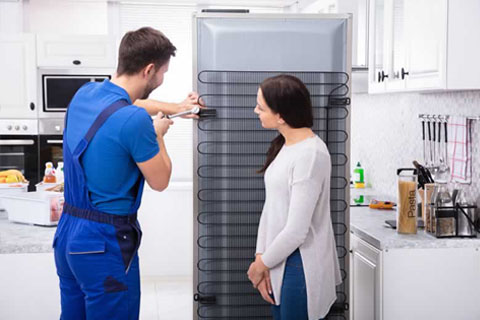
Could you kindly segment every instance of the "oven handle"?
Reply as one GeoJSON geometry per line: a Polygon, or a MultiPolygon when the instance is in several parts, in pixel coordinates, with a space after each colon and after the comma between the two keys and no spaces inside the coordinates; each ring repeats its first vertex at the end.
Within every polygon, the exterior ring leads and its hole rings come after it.
{"type": "Polygon", "coordinates": [[[35,141],[30,139],[26,140],[0,140],[0,145],[34,145],[35,141]]]}
{"type": "Polygon", "coordinates": [[[63,140],[47,140],[47,142],[46,140],[47,144],[63,144],[63,140]]]}

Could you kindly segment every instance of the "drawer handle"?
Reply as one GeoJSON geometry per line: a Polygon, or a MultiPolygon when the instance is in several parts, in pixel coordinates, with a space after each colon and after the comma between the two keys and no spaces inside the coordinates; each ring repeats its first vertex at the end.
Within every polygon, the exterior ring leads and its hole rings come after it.
{"type": "Polygon", "coordinates": [[[76,65],[80,65],[81,63],[81,61],[79,60],[73,60],[73,64],[76,65]]]}

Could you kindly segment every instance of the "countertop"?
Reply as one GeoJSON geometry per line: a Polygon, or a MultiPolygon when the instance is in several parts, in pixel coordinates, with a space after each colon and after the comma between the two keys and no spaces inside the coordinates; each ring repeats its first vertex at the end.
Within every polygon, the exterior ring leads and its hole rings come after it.
{"type": "Polygon", "coordinates": [[[53,252],[52,245],[53,237],[56,230],[56,226],[50,227],[16,223],[9,221],[6,211],[0,211],[0,254],[32,253],[42,253],[53,252]]]}
{"type": "Polygon", "coordinates": [[[422,229],[418,229],[417,234],[398,234],[395,230],[385,224],[385,220],[396,220],[396,211],[392,210],[377,210],[366,207],[354,207],[352,206],[350,210],[350,228],[351,232],[380,250],[396,248],[398,249],[411,248],[462,248],[471,247],[480,248],[480,238],[437,238],[429,234],[422,229]]]}

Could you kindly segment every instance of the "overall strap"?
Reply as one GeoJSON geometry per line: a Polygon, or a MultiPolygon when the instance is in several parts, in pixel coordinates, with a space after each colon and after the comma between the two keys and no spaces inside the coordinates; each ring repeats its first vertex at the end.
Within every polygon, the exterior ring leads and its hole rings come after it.
{"type": "Polygon", "coordinates": [[[127,101],[122,99],[115,102],[103,110],[98,116],[92,125],[87,132],[84,138],[87,142],[91,142],[90,141],[93,137],[97,131],[110,116],[114,113],[121,108],[130,105],[127,101]]]}

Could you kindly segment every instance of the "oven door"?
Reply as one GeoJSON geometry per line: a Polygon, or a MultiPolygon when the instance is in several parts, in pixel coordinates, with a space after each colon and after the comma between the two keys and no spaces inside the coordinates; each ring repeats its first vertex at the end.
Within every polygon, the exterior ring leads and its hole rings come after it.
{"type": "Polygon", "coordinates": [[[39,136],[35,135],[0,135],[0,170],[16,169],[20,171],[30,183],[28,188],[29,192],[35,190],[35,184],[41,180],[39,168],[38,147],[39,136]]]}
{"type": "Polygon", "coordinates": [[[40,163],[41,169],[44,169],[45,163],[51,161],[56,169],[59,161],[63,162],[63,135],[48,135],[40,134],[40,163]]]}

